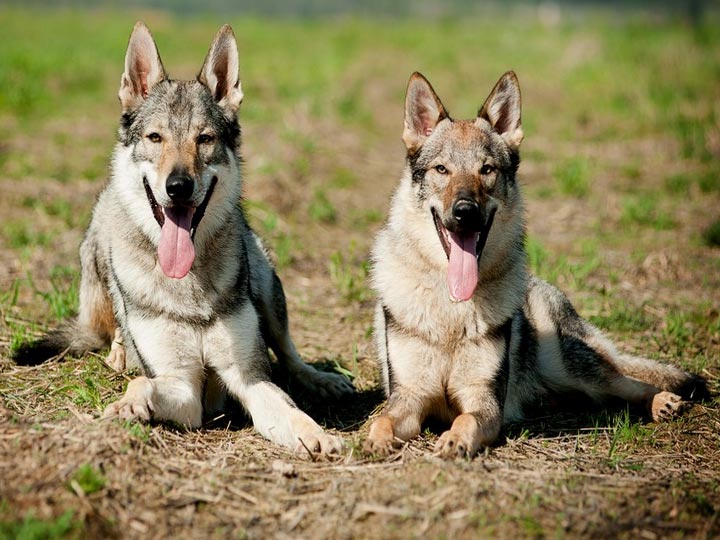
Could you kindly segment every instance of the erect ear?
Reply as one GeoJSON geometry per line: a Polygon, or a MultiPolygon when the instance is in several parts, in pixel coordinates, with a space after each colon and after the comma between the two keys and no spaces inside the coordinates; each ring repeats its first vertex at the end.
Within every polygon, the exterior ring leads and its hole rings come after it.
{"type": "Polygon", "coordinates": [[[234,34],[230,26],[226,24],[220,28],[215,37],[197,79],[208,88],[216,101],[224,110],[231,114],[236,114],[243,97],[239,76],[239,63],[237,46],[234,34]]]}
{"type": "Polygon", "coordinates": [[[135,25],[130,37],[126,54],[124,71],[121,78],[121,83],[118,95],[124,112],[132,110],[141,105],[156,84],[166,79],[166,74],[155,43],[147,26],[139,20],[135,25]]]}
{"type": "Polygon", "coordinates": [[[481,108],[478,113],[478,117],[487,120],[495,131],[502,136],[505,141],[513,150],[517,150],[523,138],[523,134],[521,126],[521,97],[518,79],[513,71],[508,71],[499,80],[481,108]]]}
{"type": "Polygon", "coordinates": [[[415,71],[410,78],[406,93],[405,108],[404,129],[402,138],[408,150],[413,153],[419,149],[434,130],[440,121],[449,117],[439,98],[428,81],[421,73],[415,71]]]}

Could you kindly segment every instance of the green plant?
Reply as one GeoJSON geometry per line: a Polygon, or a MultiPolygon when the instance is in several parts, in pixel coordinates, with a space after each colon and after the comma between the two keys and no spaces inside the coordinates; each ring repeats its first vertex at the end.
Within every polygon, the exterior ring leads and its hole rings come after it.
{"type": "Polygon", "coordinates": [[[77,270],[69,267],[58,266],[52,269],[50,273],[50,279],[51,289],[48,291],[41,291],[35,285],[31,275],[28,274],[27,279],[35,294],[44,300],[48,305],[51,312],[58,321],[67,318],[75,313],[79,302],[79,274],[77,270]]]}
{"type": "Polygon", "coordinates": [[[661,209],[657,197],[648,193],[640,195],[626,197],[623,203],[623,210],[621,218],[621,224],[630,225],[649,226],[656,230],[667,230],[675,228],[677,224],[665,211],[661,209]]]}
{"type": "Polygon", "coordinates": [[[564,162],[555,169],[554,174],[557,183],[561,193],[579,198],[583,198],[587,196],[590,188],[589,181],[589,165],[587,160],[582,157],[575,157],[564,162]]]}
{"type": "Polygon", "coordinates": [[[664,185],[667,192],[674,195],[687,195],[690,190],[691,182],[687,175],[681,174],[677,174],[665,178],[664,185]]]}
{"type": "Polygon", "coordinates": [[[703,240],[706,245],[716,247],[720,246],[720,219],[713,221],[703,232],[702,235],[703,240]]]}
{"type": "Polygon", "coordinates": [[[347,260],[341,252],[337,251],[332,254],[328,263],[330,277],[343,298],[348,302],[357,301],[363,301],[369,299],[370,293],[366,284],[369,268],[369,260],[356,261],[353,256],[354,246],[355,245],[351,244],[350,251],[350,255],[347,260]]]}
{"type": "Polygon", "coordinates": [[[72,487],[78,487],[84,494],[88,495],[99,491],[105,487],[107,480],[100,470],[89,464],[82,464],[74,473],[71,480],[72,487]]]}
{"type": "Polygon", "coordinates": [[[32,511],[28,512],[23,518],[16,521],[0,521],[0,538],[11,540],[57,540],[62,539],[71,540],[80,539],[83,527],[81,522],[75,519],[73,510],[67,510],[56,518],[50,519],[37,519],[32,511]]]}
{"type": "Polygon", "coordinates": [[[152,427],[145,423],[138,421],[128,421],[123,422],[123,425],[132,436],[144,443],[148,442],[152,433],[152,427]]]}
{"type": "Polygon", "coordinates": [[[337,211],[335,207],[328,198],[324,190],[318,189],[314,193],[313,197],[310,203],[309,210],[310,215],[313,220],[328,223],[334,223],[337,219],[337,211]]]}
{"type": "Polygon", "coordinates": [[[11,248],[17,249],[26,247],[41,246],[46,246],[52,241],[52,235],[46,232],[37,230],[33,225],[27,222],[12,221],[6,223],[3,227],[3,234],[11,248]]]}
{"type": "Polygon", "coordinates": [[[353,171],[345,168],[337,168],[334,172],[329,185],[334,188],[343,189],[351,188],[357,185],[357,178],[353,171]]]}
{"type": "Polygon", "coordinates": [[[700,189],[703,193],[716,192],[720,192],[720,172],[717,168],[713,168],[698,177],[698,184],[700,189]]]}
{"type": "Polygon", "coordinates": [[[607,315],[594,315],[589,317],[590,322],[605,330],[620,332],[640,332],[649,329],[653,323],[648,318],[643,309],[620,304],[607,315]]]}

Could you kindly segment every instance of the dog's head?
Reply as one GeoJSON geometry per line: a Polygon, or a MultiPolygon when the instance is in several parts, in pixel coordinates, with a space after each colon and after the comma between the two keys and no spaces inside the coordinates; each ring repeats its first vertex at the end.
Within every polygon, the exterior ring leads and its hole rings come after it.
{"type": "Polygon", "coordinates": [[[447,282],[453,301],[465,301],[472,297],[478,282],[478,264],[493,223],[507,213],[507,207],[516,203],[518,197],[515,177],[519,162],[519,146],[523,136],[521,125],[521,100],[518,80],[513,72],[508,72],[501,77],[474,119],[456,121],[451,118],[430,84],[420,73],[414,73],[410,78],[406,96],[403,140],[407,148],[413,185],[422,209],[433,219],[440,244],[448,260],[447,282]]]}
{"type": "Polygon", "coordinates": [[[130,215],[152,240],[157,243],[160,266],[167,277],[182,278],[189,272],[195,257],[196,236],[204,236],[202,229],[210,233],[223,213],[231,210],[238,202],[240,195],[239,159],[237,153],[240,137],[237,112],[243,97],[238,74],[238,50],[231,27],[225,24],[217,33],[196,81],[176,81],[168,79],[150,30],[140,21],[133,29],[128,45],[119,93],[122,110],[122,117],[114,166],[114,180],[130,211],[130,215]]]}

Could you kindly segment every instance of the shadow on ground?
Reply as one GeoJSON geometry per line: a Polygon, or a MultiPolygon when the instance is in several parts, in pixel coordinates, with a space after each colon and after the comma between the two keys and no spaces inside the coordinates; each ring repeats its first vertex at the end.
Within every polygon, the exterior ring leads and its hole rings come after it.
{"type": "MultiPolygon", "coordinates": [[[[339,399],[324,399],[312,394],[289,379],[287,375],[277,364],[273,362],[273,381],[290,395],[299,407],[319,423],[327,428],[345,432],[359,429],[385,399],[382,389],[377,387],[372,389],[358,390],[353,394],[339,399]]],[[[224,413],[214,418],[208,418],[202,426],[208,429],[244,429],[252,426],[250,419],[240,404],[233,400],[229,400],[224,413]]],[[[335,371],[332,362],[317,362],[312,365],[323,371],[335,371]]]]}

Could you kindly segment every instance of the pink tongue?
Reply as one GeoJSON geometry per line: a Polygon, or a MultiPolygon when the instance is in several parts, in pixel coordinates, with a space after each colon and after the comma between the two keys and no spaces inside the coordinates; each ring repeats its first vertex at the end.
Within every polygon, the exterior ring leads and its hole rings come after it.
{"type": "Polygon", "coordinates": [[[166,276],[173,278],[182,278],[189,272],[195,257],[194,245],[190,236],[190,231],[194,208],[172,207],[174,208],[164,208],[165,220],[161,230],[161,236],[158,248],[158,258],[162,269],[166,276]]]}
{"type": "Polygon", "coordinates": [[[465,301],[471,298],[477,285],[478,277],[478,266],[476,254],[477,233],[472,233],[461,235],[448,231],[450,239],[450,248],[449,263],[447,279],[450,295],[454,301],[465,301]]]}

